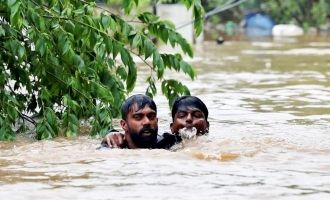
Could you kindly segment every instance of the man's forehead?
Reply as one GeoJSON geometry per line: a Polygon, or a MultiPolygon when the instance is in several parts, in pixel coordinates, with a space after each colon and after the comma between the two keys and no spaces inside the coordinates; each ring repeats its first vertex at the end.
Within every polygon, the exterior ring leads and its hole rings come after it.
{"type": "Polygon", "coordinates": [[[199,111],[203,113],[204,112],[200,111],[202,110],[194,106],[188,105],[182,105],[178,108],[177,112],[188,112],[199,111]]]}
{"type": "Polygon", "coordinates": [[[142,112],[142,110],[146,109],[150,109],[151,111],[156,112],[156,111],[151,108],[150,107],[150,106],[146,104],[144,107],[139,107],[137,103],[134,103],[129,109],[129,113],[135,113],[142,112]]]}

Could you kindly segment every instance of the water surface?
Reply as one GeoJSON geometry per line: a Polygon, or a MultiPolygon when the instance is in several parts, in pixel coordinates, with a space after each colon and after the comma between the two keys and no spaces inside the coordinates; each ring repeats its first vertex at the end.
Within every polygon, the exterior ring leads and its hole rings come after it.
{"type": "MultiPolygon", "coordinates": [[[[279,40],[259,42],[238,41],[226,42],[220,46],[208,41],[196,49],[196,58],[192,61],[198,73],[197,79],[192,82],[181,74],[169,73],[166,77],[180,79],[190,87],[192,94],[200,97],[209,108],[210,134],[185,145],[184,149],[174,152],[163,150],[95,150],[101,140],[81,136],[77,139],[71,140],[60,138],[54,140],[35,142],[20,136],[16,142],[0,142],[0,199],[133,199],[330,199],[330,87],[330,40],[324,38],[311,41],[305,40],[279,40]]],[[[171,120],[166,99],[158,94],[155,99],[159,109],[160,131],[168,131],[171,120]]],[[[135,93],[143,92],[146,86],[143,79],[150,71],[141,71],[135,93]]]]}

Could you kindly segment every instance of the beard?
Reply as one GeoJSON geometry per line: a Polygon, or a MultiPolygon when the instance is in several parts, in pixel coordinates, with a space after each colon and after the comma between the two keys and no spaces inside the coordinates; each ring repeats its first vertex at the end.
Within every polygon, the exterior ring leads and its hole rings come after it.
{"type": "Polygon", "coordinates": [[[140,148],[151,148],[155,143],[156,145],[157,139],[158,127],[154,128],[152,128],[148,126],[149,127],[144,127],[138,132],[136,132],[132,130],[129,128],[129,132],[131,133],[131,138],[135,145],[140,148]],[[149,135],[144,135],[147,134],[149,135]]]}

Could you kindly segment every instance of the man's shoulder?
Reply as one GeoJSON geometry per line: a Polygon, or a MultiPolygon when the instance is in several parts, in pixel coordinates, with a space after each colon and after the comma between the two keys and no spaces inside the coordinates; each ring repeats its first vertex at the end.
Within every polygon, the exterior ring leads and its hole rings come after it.
{"type": "Polygon", "coordinates": [[[157,139],[157,143],[152,147],[155,149],[168,149],[175,144],[179,142],[181,142],[181,137],[170,133],[169,133],[166,132],[161,135],[159,135],[157,139]]]}

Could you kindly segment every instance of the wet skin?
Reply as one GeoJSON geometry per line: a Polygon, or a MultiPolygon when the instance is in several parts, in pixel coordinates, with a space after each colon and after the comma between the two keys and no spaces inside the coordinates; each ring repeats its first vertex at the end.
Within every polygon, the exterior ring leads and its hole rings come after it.
{"type": "MultiPolygon", "coordinates": [[[[150,124],[150,127],[157,127],[158,121],[154,111],[147,106],[143,109],[137,110],[137,105],[133,106],[128,115],[127,120],[122,120],[121,124],[123,129],[125,130],[125,136],[120,133],[115,133],[109,134],[104,138],[104,142],[106,142],[110,147],[117,148],[126,148],[124,147],[133,148],[142,148],[137,146],[132,140],[128,133],[138,135],[145,123],[150,124]],[[127,146],[126,142],[129,143],[127,146]]],[[[181,106],[178,110],[174,117],[173,122],[170,126],[172,134],[178,134],[178,131],[183,128],[187,128],[189,129],[193,127],[197,128],[197,135],[203,135],[207,133],[209,128],[209,123],[206,119],[204,113],[199,109],[192,106],[181,106]]],[[[149,144],[151,144],[152,139],[149,139],[149,144]]]]}
{"type": "Polygon", "coordinates": [[[192,129],[190,128],[194,127],[197,129],[197,135],[202,135],[206,133],[208,133],[209,123],[206,119],[204,114],[200,109],[193,107],[180,107],[176,113],[173,120],[173,123],[170,125],[172,133],[177,134],[180,129],[185,128],[192,129]]]}
{"type": "Polygon", "coordinates": [[[156,111],[152,109],[147,105],[141,109],[138,108],[137,103],[132,105],[126,119],[121,120],[120,124],[125,132],[125,139],[127,143],[128,148],[148,148],[155,144],[157,140],[158,124],[158,120],[156,111]]]}

